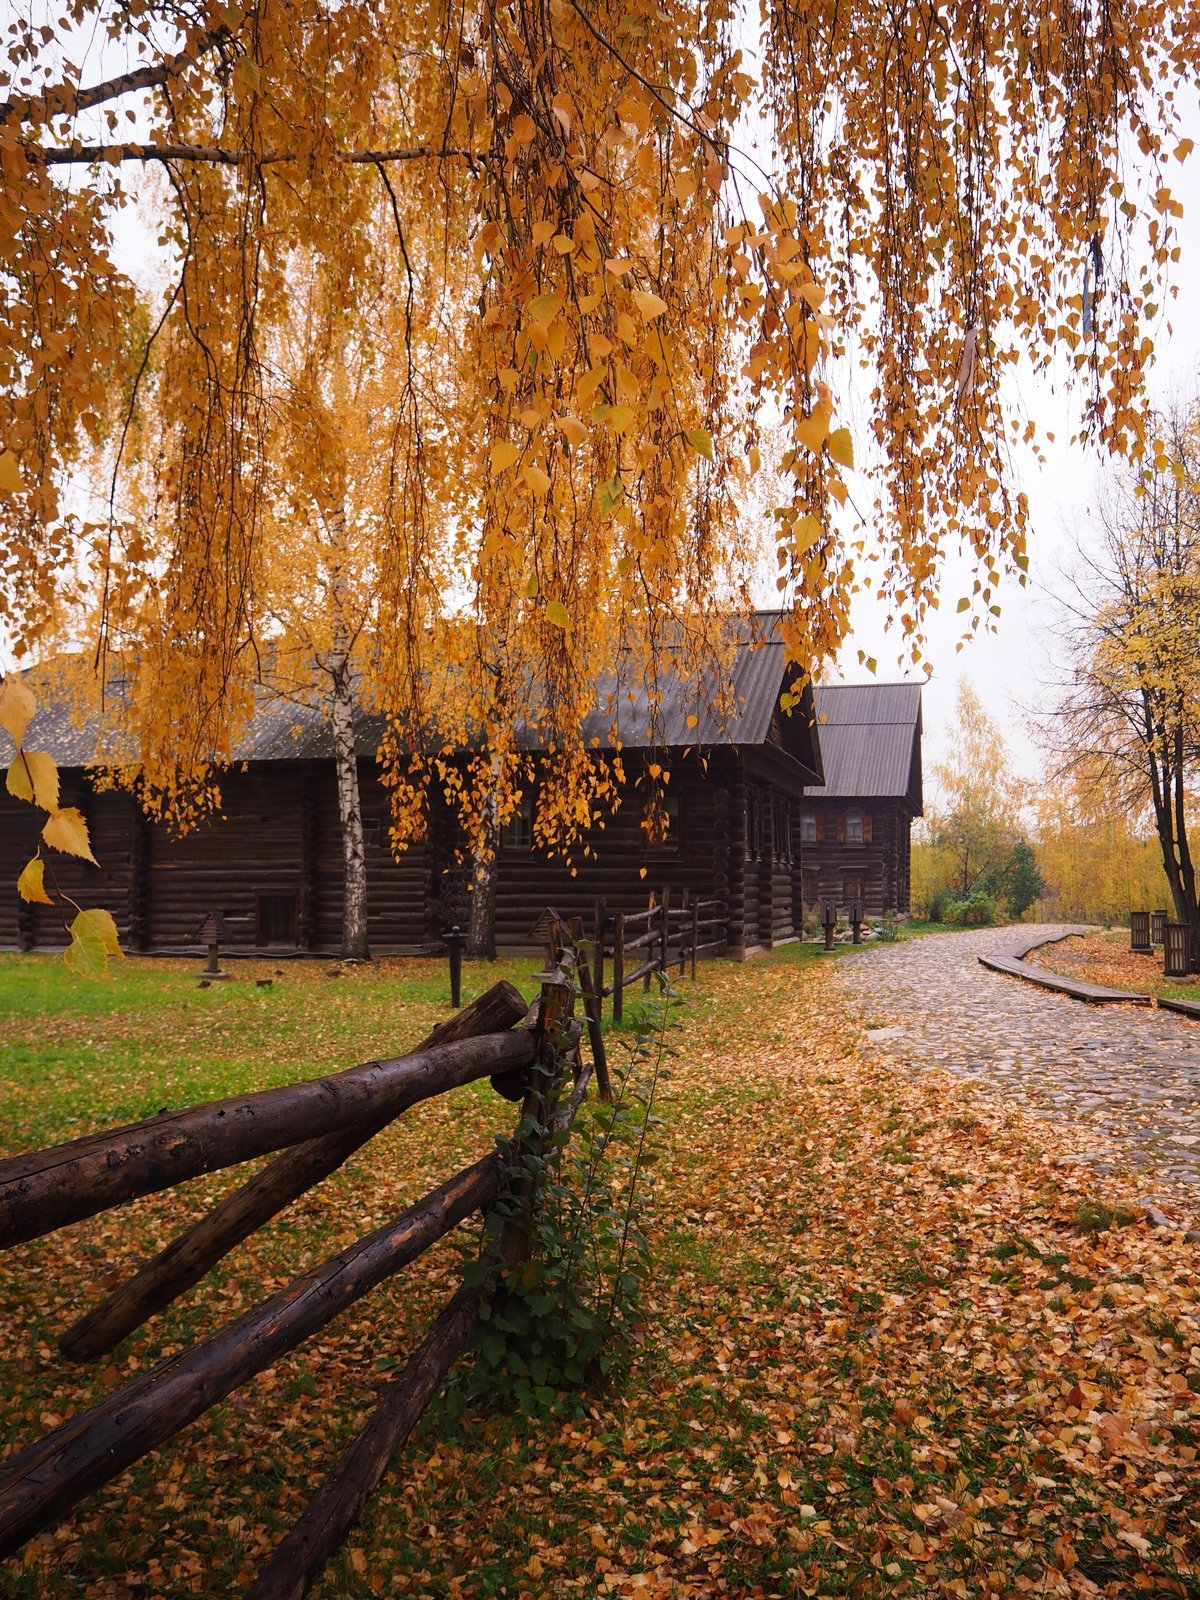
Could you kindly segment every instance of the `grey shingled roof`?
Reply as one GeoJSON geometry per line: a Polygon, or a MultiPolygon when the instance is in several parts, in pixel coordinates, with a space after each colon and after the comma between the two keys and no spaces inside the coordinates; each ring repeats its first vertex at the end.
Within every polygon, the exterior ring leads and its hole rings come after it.
{"type": "MultiPolygon", "coordinates": [[[[627,749],[766,744],[788,671],[776,613],[760,613],[736,624],[736,648],[724,685],[711,676],[700,689],[686,685],[668,669],[655,685],[643,673],[607,674],[598,681],[596,706],[583,725],[584,740],[611,748],[614,722],[618,744],[627,749]],[[653,692],[659,695],[657,717],[650,717],[653,692]],[[688,716],[698,718],[695,727],[688,727],[688,716]]],[[[318,706],[296,703],[262,690],[253,719],[237,741],[233,754],[234,762],[333,759],[333,744],[327,718],[318,706]]],[[[111,695],[107,712],[81,721],[70,705],[38,687],[39,705],[26,742],[29,748],[47,751],[64,769],[130,757],[120,736],[120,692],[111,695]]],[[[822,771],[816,731],[800,724],[805,712],[798,707],[792,720],[798,724],[788,743],[807,755],[803,763],[812,773],[822,771]]],[[[385,727],[382,715],[363,714],[356,721],[356,742],[360,756],[374,758],[385,727]]],[[[526,748],[537,749],[536,733],[525,729],[526,748]]]]}
{"type": "Polygon", "coordinates": [[[617,742],[624,748],[673,747],[752,744],[766,743],[788,668],[777,613],[759,613],[733,626],[736,647],[724,683],[710,673],[699,686],[686,684],[668,669],[656,683],[647,678],[644,670],[607,674],[598,681],[596,706],[583,725],[584,740],[598,739],[602,747],[610,745],[615,722],[617,742]],[[656,715],[652,717],[652,695],[656,690],[659,696],[656,715]],[[693,727],[688,724],[689,715],[698,719],[693,727]]]}
{"type": "Polygon", "coordinates": [[[825,784],[804,789],[807,796],[830,799],[909,798],[917,815],[922,808],[921,736],[922,732],[921,685],[908,683],[881,684],[820,686],[815,693],[825,784]]]}

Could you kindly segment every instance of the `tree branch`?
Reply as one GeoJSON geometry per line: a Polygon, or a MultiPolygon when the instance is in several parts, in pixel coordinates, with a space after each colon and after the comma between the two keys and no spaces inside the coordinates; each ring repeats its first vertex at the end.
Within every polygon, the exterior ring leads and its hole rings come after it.
{"type": "Polygon", "coordinates": [[[43,121],[55,116],[71,116],[138,90],[159,87],[180,75],[207,53],[232,39],[231,29],[224,25],[201,36],[197,47],[182,51],[165,61],[142,67],[84,89],[65,84],[49,87],[37,95],[0,104],[0,123],[16,119],[24,122],[43,121]]]}
{"type": "MultiPolygon", "coordinates": [[[[271,165],[302,159],[294,152],[258,152],[177,143],[155,144],[123,143],[53,147],[26,146],[26,154],[30,164],[51,166],[70,165],[118,164],[129,161],[166,163],[176,161],[218,165],[271,165]]],[[[386,163],[422,160],[461,159],[472,165],[489,161],[487,152],[451,147],[437,148],[423,145],[379,151],[336,151],[333,159],[353,164],[380,165],[386,163]]]]}

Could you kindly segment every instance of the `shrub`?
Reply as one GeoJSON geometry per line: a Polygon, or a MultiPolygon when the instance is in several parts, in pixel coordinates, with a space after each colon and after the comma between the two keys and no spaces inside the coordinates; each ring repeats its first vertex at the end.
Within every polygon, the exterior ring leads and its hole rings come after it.
{"type": "Polygon", "coordinates": [[[943,920],[954,925],[968,927],[992,926],[997,920],[998,908],[996,900],[990,895],[977,890],[965,899],[947,901],[943,908],[943,916],[936,920],[943,920]]]}

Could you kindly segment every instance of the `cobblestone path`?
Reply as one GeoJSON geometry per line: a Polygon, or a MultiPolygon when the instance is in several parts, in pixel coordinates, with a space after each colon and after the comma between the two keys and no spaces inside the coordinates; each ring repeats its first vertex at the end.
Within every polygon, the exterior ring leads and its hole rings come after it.
{"type": "Polygon", "coordinates": [[[1062,928],[1023,926],[1019,929],[984,929],[881,945],[831,963],[831,975],[868,1031],[871,1044],[916,1071],[933,1064],[973,1080],[989,1091],[1049,1118],[1059,1127],[1075,1157],[1104,1172],[1129,1163],[1177,1183],[1200,1184],[1200,1023],[1154,1008],[1122,1004],[1090,1005],[1037,988],[1021,979],[988,972],[976,956],[1007,949],[1021,937],[1052,936],[1062,928]]]}

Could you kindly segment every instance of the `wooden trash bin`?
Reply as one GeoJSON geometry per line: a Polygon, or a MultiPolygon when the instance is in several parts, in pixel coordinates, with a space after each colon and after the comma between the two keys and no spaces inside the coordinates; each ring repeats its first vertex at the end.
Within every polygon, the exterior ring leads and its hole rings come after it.
{"type": "Polygon", "coordinates": [[[1155,910],[1151,912],[1151,930],[1150,935],[1152,944],[1161,946],[1165,941],[1165,929],[1169,913],[1165,910],[1155,910]]]}
{"type": "Polygon", "coordinates": [[[1130,911],[1131,953],[1152,953],[1150,912],[1146,911],[1130,911]]]}
{"type": "Polygon", "coordinates": [[[1167,921],[1164,927],[1164,977],[1186,978],[1192,972],[1191,930],[1188,924],[1167,921]]]}

